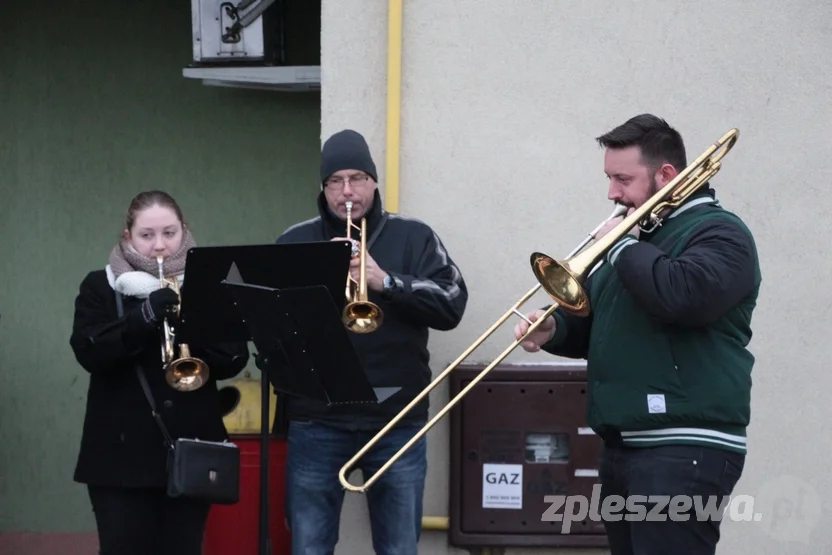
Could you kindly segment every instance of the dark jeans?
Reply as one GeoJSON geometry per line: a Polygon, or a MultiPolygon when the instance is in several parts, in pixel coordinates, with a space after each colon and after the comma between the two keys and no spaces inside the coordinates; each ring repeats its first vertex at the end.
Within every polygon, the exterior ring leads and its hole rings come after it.
{"type": "Polygon", "coordinates": [[[646,496],[639,499],[630,498],[626,507],[614,504],[608,505],[617,516],[632,513],[629,521],[625,516],[615,521],[604,517],[604,524],[610,544],[611,555],[714,555],[720,535],[721,510],[716,518],[702,518],[701,506],[706,508],[710,498],[711,506],[724,509],[731,500],[726,497],[731,494],[743,470],[745,455],[707,447],[677,445],[648,448],[604,447],[599,471],[601,484],[601,509],[606,496],[646,496]],[[700,496],[699,502],[691,501],[686,508],[673,502],[673,496],[700,496]],[[664,516],[663,520],[651,520],[651,510],[664,516]],[[677,513],[689,515],[685,522],[676,518],[677,513]],[[649,496],[663,496],[651,500],[649,496]]]}
{"type": "MultiPolygon", "coordinates": [[[[332,555],[338,541],[340,516],[345,492],[338,479],[339,469],[376,434],[367,432],[352,432],[340,430],[316,423],[291,421],[288,431],[288,450],[286,471],[287,519],[292,534],[292,555],[332,555]]],[[[420,535],[424,486],[427,466],[425,437],[422,437],[391,466],[385,473],[366,493],[370,519],[373,547],[377,555],[417,555],[420,535]]],[[[391,457],[405,443],[412,438],[419,428],[407,426],[393,429],[366,454],[357,467],[361,468],[366,479],[391,457]]]]}
{"type": "Polygon", "coordinates": [[[97,525],[100,548],[99,555],[201,555],[205,526],[210,508],[209,504],[188,500],[168,498],[164,490],[116,488],[89,486],[88,490],[97,525]]]}

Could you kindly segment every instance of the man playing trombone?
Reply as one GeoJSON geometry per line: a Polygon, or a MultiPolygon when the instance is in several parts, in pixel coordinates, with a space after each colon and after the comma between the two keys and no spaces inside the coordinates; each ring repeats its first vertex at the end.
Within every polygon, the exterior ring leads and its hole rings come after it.
{"type": "MultiPolygon", "coordinates": [[[[363,294],[356,297],[344,319],[372,387],[401,387],[400,391],[376,405],[331,406],[306,399],[283,396],[288,423],[287,498],[287,521],[292,533],[292,554],[333,554],[337,541],[344,490],[339,480],[339,470],[432,380],[427,346],[429,329],[452,330],[461,321],[468,299],[466,283],[437,234],[427,224],[385,212],[377,188],[377,172],[367,144],[359,133],[346,129],[330,137],[323,146],[321,157],[321,191],[317,199],[318,217],[289,227],[278,239],[278,243],[359,239],[365,249],[356,248],[349,276],[363,294]]],[[[421,528],[423,494],[427,463],[425,439],[421,438],[367,493],[374,551],[379,555],[416,555],[421,528]]],[[[366,479],[407,442],[427,420],[428,406],[426,398],[369,450],[358,464],[366,479]]]]}
{"type": "MultiPolygon", "coordinates": [[[[590,313],[584,317],[561,306],[524,339],[521,346],[528,352],[544,351],[558,356],[587,359],[587,421],[604,442],[600,465],[601,501],[609,496],[642,496],[649,514],[651,501],[665,497],[662,520],[628,517],[622,509],[611,519],[603,517],[612,555],[675,553],[690,555],[714,554],[719,537],[719,518],[700,519],[695,508],[711,501],[723,509],[742,472],[746,454],[746,430],[750,417],[751,373],[755,357],[746,349],[751,337],[751,319],[761,281],[758,257],[752,234],[739,218],[721,207],[707,182],[672,211],[661,215],[663,224],[646,232],[635,226],[614,243],[584,285],[590,300],[590,313]],[[672,510],[689,515],[685,521],[673,516],[672,510]]],[[[605,149],[605,172],[609,179],[609,199],[634,210],[645,204],[686,168],[685,148],[680,134],[658,117],[643,113],[596,139],[605,149]]],[[[596,241],[620,225],[621,217],[608,222],[596,236],[596,241]]],[[[530,325],[523,320],[514,328],[517,341],[524,337],[530,325]]],[[[544,310],[526,316],[535,323],[544,310]]]]}

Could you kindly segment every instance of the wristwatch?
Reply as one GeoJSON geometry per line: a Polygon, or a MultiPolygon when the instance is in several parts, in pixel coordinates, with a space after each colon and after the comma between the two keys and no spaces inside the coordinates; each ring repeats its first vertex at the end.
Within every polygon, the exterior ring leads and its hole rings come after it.
{"type": "Polygon", "coordinates": [[[389,273],[383,280],[383,293],[387,295],[391,295],[396,288],[396,284],[394,280],[389,273]]]}

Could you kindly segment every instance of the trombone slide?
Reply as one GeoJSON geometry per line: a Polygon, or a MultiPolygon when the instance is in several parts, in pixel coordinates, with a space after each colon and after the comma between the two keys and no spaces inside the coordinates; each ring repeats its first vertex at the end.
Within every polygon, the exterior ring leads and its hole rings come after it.
{"type": "MultiPolygon", "coordinates": [[[[551,315],[558,307],[557,303],[552,304],[534,323],[518,310],[542,287],[539,282],[525,294],[493,324],[472,344],[464,351],[435,379],[349,460],[339,471],[339,481],[347,491],[364,493],[409,449],[423,436],[474,387],[495,367],[513,351],[551,315]],[[368,479],[360,486],[353,485],[347,479],[348,472],[381,437],[388,433],[391,429],[479,346],[508,320],[513,315],[517,315],[531,325],[521,338],[515,340],[493,361],[487,366],[461,391],[383,465],[368,479]]],[[[617,203],[610,216],[589,233],[586,237],[568,256],[573,256],[591,242],[606,223],[626,213],[627,208],[617,203]]]]}

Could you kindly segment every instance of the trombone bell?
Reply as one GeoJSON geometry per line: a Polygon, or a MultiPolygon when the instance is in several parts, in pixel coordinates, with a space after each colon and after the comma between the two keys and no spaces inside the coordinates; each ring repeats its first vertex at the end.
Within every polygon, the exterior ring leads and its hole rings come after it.
{"type": "Polygon", "coordinates": [[[531,262],[533,273],[544,290],[552,297],[557,300],[561,307],[579,316],[587,316],[590,311],[590,305],[588,297],[577,276],[582,274],[581,270],[575,272],[567,261],[558,261],[542,253],[536,252],[531,255],[531,262]]]}

